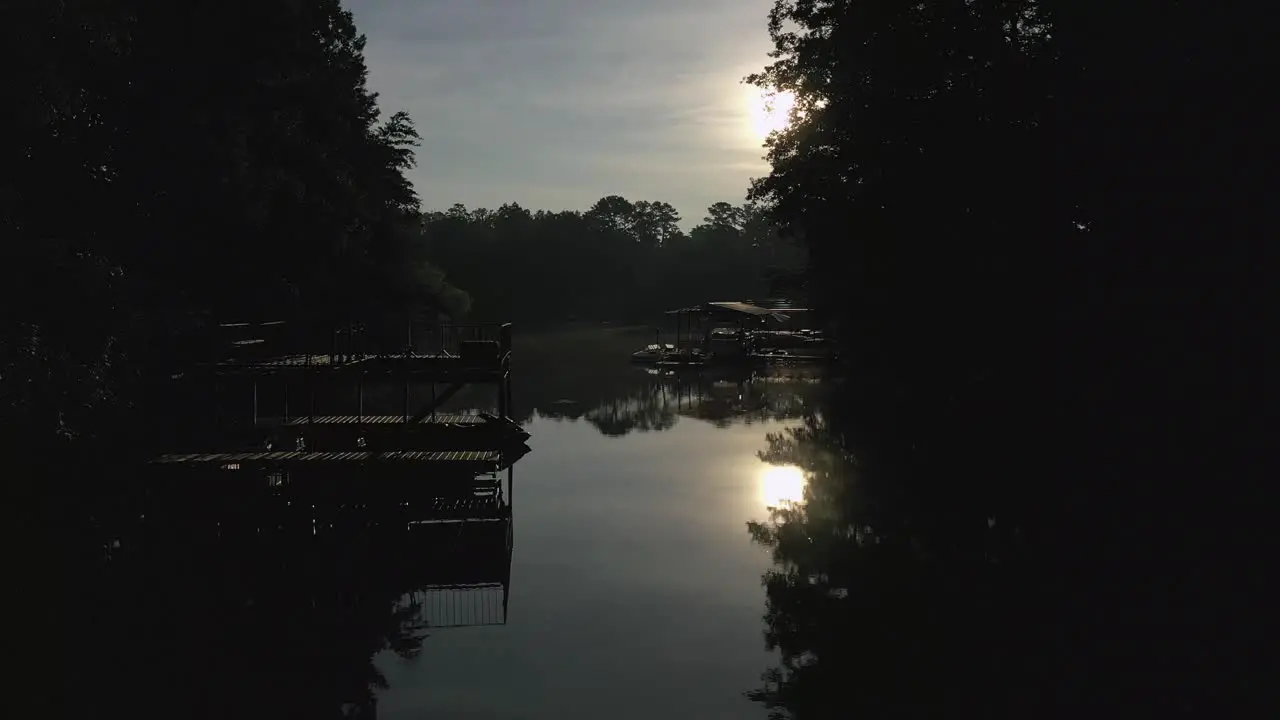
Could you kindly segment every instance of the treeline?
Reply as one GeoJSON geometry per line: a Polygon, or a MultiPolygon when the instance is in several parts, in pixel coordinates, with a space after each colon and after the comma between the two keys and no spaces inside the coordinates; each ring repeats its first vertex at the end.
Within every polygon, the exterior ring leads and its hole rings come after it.
{"type": "Polygon", "coordinates": [[[6,107],[11,124],[3,152],[8,181],[0,198],[0,306],[0,388],[8,438],[66,439],[113,424],[94,413],[122,410],[138,397],[136,385],[149,374],[179,364],[199,346],[187,340],[219,321],[279,319],[322,325],[336,317],[428,315],[440,306],[464,313],[465,300],[424,257],[418,199],[406,177],[419,136],[405,113],[383,114],[366,83],[365,42],[339,1],[169,4],[114,0],[110,2],[20,0],[4,9],[5,45],[14,51],[6,107]]]}
{"type": "MultiPolygon", "coordinates": [[[[1263,242],[1275,229],[1275,164],[1265,152],[1277,123],[1261,59],[1272,54],[1257,5],[1001,0],[777,0],[769,20],[775,58],[752,82],[796,94],[793,124],[769,141],[770,172],[751,191],[782,230],[807,246],[809,291],[848,351],[847,413],[832,435],[838,456],[858,459],[843,479],[821,486],[853,520],[831,534],[868,523],[895,538],[889,560],[845,539],[836,570],[858,569],[842,597],[806,596],[833,624],[800,638],[777,636],[810,625],[784,616],[787,593],[772,593],[773,642],[794,653],[757,698],[785,717],[836,716],[829,698],[842,698],[872,717],[930,717],[944,714],[949,688],[910,660],[887,683],[861,672],[861,659],[881,657],[874,642],[857,658],[841,655],[826,638],[888,632],[866,613],[898,605],[876,596],[890,562],[907,580],[891,597],[929,597],[954,608],[997,588],[1022,595],[1018,616],[987,618],[1008,632],[1070,644],[1041,693],[992,671],[973,647],[997,642],[992,635],[940,637],[968,620],[953,617],[919,641],[923,656],[981,691],[965,706],[1004,715],[1081,716],[1122,704],[1153,715],[1208,713],[1259,690],[1255,661],[1225,640],[1208,619],[1253,607],[1219,557],[1248,558],[1266,522],[1247,515],[1239,493],[1259,479],[1262,298],[1265,294],[1263,242]],[[985,528],[1017,529],[1023,564],[993,559],[971,543],[985,528]],[[930,585],[915,570],[933,562],[967,571],[930,585]],[[1240,658],[1209,669],[1204,657],[1240,658]]],[[[826,570],[809,563],[817,536],[798,519],[778,525],[804,552],[789,568],[807,585],[826,570]]],[[[1015,669],[1035,651],[1024,647],[999,660],[1015,669]]],[[[941,617],[926,608],[910,619],[941,617]]]]}
{"type": "Polygon", "coordinates": [[[758,205],[720,202],[709,207],[703,221],[686,234],[677,210],[666,202],[630,201],[617,195],[604,197],[586,211],[533,212],[513,203],[493,209],[468,209],[461,205],[422,216],[427,253],[452,281],[469,291],[473,319],[544,323],[571,320],[657,322],[662,311],[698,302],[762,297],[782,288],[804,264],[800,245],[782,239],[758,205]]]}

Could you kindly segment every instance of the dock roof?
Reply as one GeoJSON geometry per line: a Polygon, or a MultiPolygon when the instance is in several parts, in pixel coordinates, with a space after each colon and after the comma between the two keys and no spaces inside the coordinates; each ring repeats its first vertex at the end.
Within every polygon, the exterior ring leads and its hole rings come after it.
{"type": "Polygon", "coordinates": [[[704,303],[697,306],[667,311],[667,314],[716,314],[720,315],[731,314],[754,316],[754,317],[771,316],[777,319],[786,320],[786,315],[777,311],[744,302],[732,301],[722,301],[704,303]]]}
{"type": "Polygon", "coordinates": [[[712,302],[707,305],[724,310],[732,311],[756,316],[760,316],[772,314],[770,310],[759,306],[743,302],[712,302]]]}

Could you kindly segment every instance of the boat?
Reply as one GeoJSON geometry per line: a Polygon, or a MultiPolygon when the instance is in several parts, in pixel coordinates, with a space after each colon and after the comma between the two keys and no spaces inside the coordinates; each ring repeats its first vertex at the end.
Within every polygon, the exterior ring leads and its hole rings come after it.
{"type": "Polygon", "coordinates": [[[756,331],[751,333],[748,342],[751,357],[787,357],[797,360],[815,360],[829,357],[832,353],[832,348],[821,331],[801,330],[797,331],[756,331]]]}
{"type": "Polygon", "coordinates": [[[741,360],[747,351],[747,341],[749,333],[740,328],[717,327],[710,330],[708,336],[707,351],[719,361],[731,362],[741,360]]]}
{"type": "Polygon", "coordinates": [[[712,354],[699,348],[686,349],[675,351],[669,354],[657,363],[660,366],[699,366],[709,364],[712,358],[712,354]]]}
{"type": "Polygon", "coordinates": [[[656,343],[647,345],[644,349],[632,353],[631,358],[633,362],[656,363],[676,354],[676,348],[671,344],[659,344],[656,343]]]}

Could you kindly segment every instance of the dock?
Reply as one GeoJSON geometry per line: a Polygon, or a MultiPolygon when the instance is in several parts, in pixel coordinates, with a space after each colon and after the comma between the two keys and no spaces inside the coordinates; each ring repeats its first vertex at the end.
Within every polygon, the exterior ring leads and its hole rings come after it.
{"type": "Polygon", "coordinates": [[[347,356],[305,354],[269,357],[258,359],[230,359],[213,362],[200,367],[206,373],[225,376],[261,376],[287,373],[324,372],[366,376],[408,376],[416,378],[432,378],[444,382],[452,381],[479,382],[497,379],[509,369],[509,357],[477,359],[450,354],[412,353],[347,356]]]}
{"type": "Polygon", "coordinates": [[[177,369],[159,394],[176,425],[155,456],[138,468],[139,494],[133,552],[165,558],[197,548],[204,563],[222,563],[252,586],[297,589],[300,607],[316,606],[309,599],[331,594],[335,572],[361,591],[381,587],[407,622],[421,629],[505,624],[508,616],[514,536],[514,464],[530,451],[528,432],[511,419],[511,324],[405,326],[398,332],[363,330],[357,322],[335,331],[300,330],[285,322],[222,323],[199,362],[177,369]],[[491,411],[462,414],[441,409],[469,385],[466,404],[491,411]]]}
{"type": "Polygon", "coordinates": [[[199,364],[198,369],[207,374],[265,374],[294,371],[339,372],[366,374],[412,372],[417,373],[461,372],[492,375],[509,369],[512,327],[510,323],[454,324],[435,324],[409,323],[395,333],[385,332],[377,335],[355,327],[320,330],[311,327],[293,328],[287,323],[276,321],[259,323],[224,323],[219,326],[220,337],[209,354],[215,356],[199,364]]]}
{"type": "Polygon", "coordinates": [[[502,453],[494,451],[397,451],[375,452],[359,451],[337,452],[301,452],[269,451],[261,452],[189,453],[163,455],[152,460],[152,464],[201,464],[236,465],[238,469],[248,465],[275,466],[320,463],[470,463],[487,468],[500,463],[502,453]]]}
{"type": "Polygon", "coordinates": [[[295,417],[286,421],[282,420],[281,424],[288,427],[323,425],[328,426],[336,425],[347,426],[427,425],[436,424],[478,425],[484,423],[484,417],[478,414],[441,414],[416,419],[407,416],[391,415],[344,415],[295,417]]]}
{"type": "MultiPolygon", "coordinates": [[[[632,361],[656,364],[663,367],[701,367],[738,364],[753,365],[826,363],[835,360],[838,354],[822,332],[806,325],[810,310],[784,300],[764,301],[731,301],[709,302],[667,311],[665,315],[675,320],[675,344],[667,344],[670,350],[658,353],[640,352],[633,354],[632,361]]],[[[661,330],[656,328],[654,347],[662,345],[661,330]]]]}
{"type": "Polygon", "coordinates": [[[283,406],[278,413],[287,421],[299,415],[315,415],[315,394],[319,389],[352,388],[360,396],[354,414],[363,415],[363,397],[367,384],[403,383],[405,404],[399,409],[404,417],[419,418],[432,415],[466,385],[485,385],[494,388],[498,416],[510,415],[511,395],[511,323],[426,326],[411,322],[395,334],[387,331],[376,335],[352,328],[317,332],[310,328],[289,331],[287,323],[227,323],[220,326],[221,337],[208,352],[209,358],[174,376],[208,384],[216,398],[229,387],[252,397],[252,421],[255,426],[265,414],[259,404],[259,391],[275,387],[284,388],[283,406]],[[409,408],[409,384],[430,385],[431,401],[426,407],[409,408]],[[290,406],[307,408],[304,413],[290,412],[290,406]],[[302,385],[302,403],[297,396],[297,385],[302,385]]]}
{"type": "Polygon", "coordinates": [[[423,417],[375,415],[306,416],[287,420],[279,419],[262,421],[259,425],[272,428],[272,434],[285,448],[303,438],[310,449],[319,450],[359,448],[373,450],[492,450],[509,448],[527,441],[530,435],[511,419],[490,415],[429,414],[423,417]]]}
{"type": "Polygon", "coordinates": [[[528,451],[529,434],[509,417],[511,390],[511,324],[406,326],[401,337],[365,333],[356,322],[334,332],[291,331],[287,322],[223,323],[223,333],[209,360],[181,375],[180,383],[208,389],[212,416],[207,432],[188,432],[175,446],[148,462],[149,478],[171,498],[181,498],[182,511],[202,515],[201,503],[209,504],[209,512],[239,516],[241,504],[269,508],[305,506],[316,517],[357,507],[399,508],[391,515],[405,522],[510,521],[511,467],[528,451]],[[480,383],[495,389],[497,413],[445,414],[439,408],[464,387],[480,383]],[[365,413],[366,397],[376,384],[382,391],[371,396],[384,406],[381,413],[365,413]],[[317,395],[342,406],[317,412],[317,395]],[[507,491],[503,494],[497,473],[507,473],[507,491]]]}

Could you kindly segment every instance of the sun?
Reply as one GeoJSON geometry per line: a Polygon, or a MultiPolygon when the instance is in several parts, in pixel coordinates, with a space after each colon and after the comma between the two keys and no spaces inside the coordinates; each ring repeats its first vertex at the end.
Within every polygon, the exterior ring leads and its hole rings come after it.
{"type": "Polygon", "coordinates": [[[761,500],[766,507],[781,507],[791,503],[798,503],[803,501],[806,482],[805,474],[801,468],[793,466],[781,466],[767,465],[760,470],[760,486],[761,500]]]}
{"type": "Polygon", "coordinates": [[[752,128],[756,136],[762,141],[774,132],[784,130],[790,122],[790,112],[795,104],[795,95],[790,91],[771,92],[749,86],[749,106],[752,128]]]}

